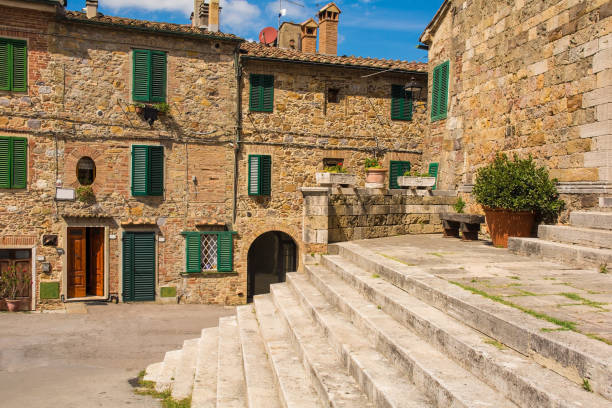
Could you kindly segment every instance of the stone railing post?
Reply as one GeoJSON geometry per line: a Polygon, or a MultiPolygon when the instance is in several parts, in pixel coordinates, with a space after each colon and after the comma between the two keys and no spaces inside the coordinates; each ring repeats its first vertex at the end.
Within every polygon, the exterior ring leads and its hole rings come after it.
{"type": "Polygon", "coordinates": [[[303,241],[307,248],[305,252],[310,253],[323,253],[327,252],[329,220],[329,200],[330,188],[324,187],[303,187],[300,189],[304,198],[303,223],[303,241]]]}

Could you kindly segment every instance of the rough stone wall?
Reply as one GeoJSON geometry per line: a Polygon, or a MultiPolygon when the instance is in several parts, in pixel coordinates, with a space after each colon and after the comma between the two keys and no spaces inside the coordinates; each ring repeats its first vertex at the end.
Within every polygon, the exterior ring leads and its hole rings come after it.
{"type": "Polygon", "coordinates": [[[450,59],[449,107],[447,119],[432,123],[424,155],[425,160],[440,161],[441,187],[450,189],[472,184],[477,169],[486,163],[498,152],[517,153],[521,156],[532,155],[562,182],[564,192],[591,194],[609,191],[612,180],[612,124],[610,115],[612,98],[612,3],[608,0],[579,0],[575,1],[541,0],[493,1],[481,0],[453,1],[432,37],[429,55],[430,82],[434,66],[450,59]]]}

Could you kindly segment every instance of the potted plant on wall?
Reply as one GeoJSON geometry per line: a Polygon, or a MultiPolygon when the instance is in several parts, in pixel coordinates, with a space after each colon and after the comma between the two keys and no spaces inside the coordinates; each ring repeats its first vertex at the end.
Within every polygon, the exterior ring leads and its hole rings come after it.
{"type": "Polygon", "coordinates": [[[387,169],[382,168],[380,161],[376,158],[365,158],[366,182],[366,187],[373,188],[383,188],[384,186],[387,169]]]}
{"type": "Polygon", "coordinates": [[[27,274],[19,273],[14,266],[10,267],[0,275],[0,282],[1,286],[4,290],[5,301],[7,306],[7,311],[14,312],[20,309],[20,300],[17,299],[18,295],[27,289],[30,283],[30,276],[27,274]]]}
{"type": "Polygon", "coordinates": [[[508,247],[508,237],[527,237],[531,235],[536,218],[540,220],[549,221],[557,217],[565,203],[559,199],[559,194],[556,188],[557,179],[550,179],[548,171],[543,167],[537,167],[531,156],[527,159],[519,159],[515,153],[513,160],[509,160],[506,154],[497,154],[493,162],[478,171],[473,192],[475,199],[484,209],[488,228],[494,245],[500,247],[508,247]]]}
{"type": "Polygon", "coordinates": [[[355,174],[348,174],[347,170],[343,166],[343,162],[339,162],[338,164],[324,167],[323,172],[316,172],[316,178],[317,184],[322,185],[345,185],[350,186],[355,184],[355,174]]]}
{"type": "Polygon", "coordinates": [[[436,181],[436,177],[430,177],[429,173],[421,173],[417,171],[412,171],[408,170],[402,176],[397,178],[397,184],[401,187],[403,187],[415,189],[419,187],[431,188],[435,185],[436,181]]]}

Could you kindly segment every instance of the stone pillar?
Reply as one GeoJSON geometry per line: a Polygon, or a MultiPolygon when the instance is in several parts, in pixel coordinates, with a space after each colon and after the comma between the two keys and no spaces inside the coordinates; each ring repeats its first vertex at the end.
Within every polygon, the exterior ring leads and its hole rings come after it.
{"type": "Polygon", "coordinates": [[[304,198],[303,223],[303,241],[308,247],[306,252],[318,252],[327,250],[329,218],[329,199],[330,189],[325,187],[302,187],[301,190],[304,198]]]}
{"type": "Polygon", "coordinates": [[[209,7],[209,13],[208,30],[212,32],[219,32],[220,16],[220,11],[219,0],[210,0],[209,7]]]}

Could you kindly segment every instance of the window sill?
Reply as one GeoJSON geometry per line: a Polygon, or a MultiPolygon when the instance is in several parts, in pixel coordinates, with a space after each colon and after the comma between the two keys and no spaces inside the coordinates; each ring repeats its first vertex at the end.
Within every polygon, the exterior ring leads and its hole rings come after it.
{"type": "Polygon", "coordinates": [[[216,277],[237,276],[239,275],[236,271],[228,272],[220,272],[216,270],[205,270],[207,271],[197,272],[182,272],[181,275],[183,277],[209,277],[211,278],[216,277]]]}

